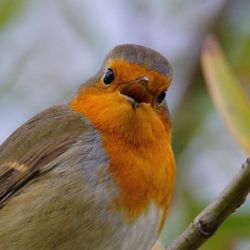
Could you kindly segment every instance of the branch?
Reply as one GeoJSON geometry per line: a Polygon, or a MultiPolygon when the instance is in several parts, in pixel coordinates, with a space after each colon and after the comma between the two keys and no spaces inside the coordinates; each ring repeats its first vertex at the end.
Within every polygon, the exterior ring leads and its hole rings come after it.
{"type": "Polygon", "coordinates": [[[249,157],[238,173],[234,177],[221,193],[216,200],[215,200],[200,213],[187,228],[171,245],[166,248],[166,250],[193,250],[197,249],[209,239],[216,231],[223,222],[239,207],[243,204],[250,190],[250,157],[249,157]]]}

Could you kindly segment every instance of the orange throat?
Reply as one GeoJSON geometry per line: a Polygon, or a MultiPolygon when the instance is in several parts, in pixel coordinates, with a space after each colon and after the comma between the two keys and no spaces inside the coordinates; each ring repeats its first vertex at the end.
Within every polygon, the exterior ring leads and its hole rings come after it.
{"type": "Polygon", "coordinates": [[[109,168],[115,182],[120,190],[119,196],[114,199],[111,209],[120,210],[124,211],[125,215],[128,220],[133,220],[148,210],[151,204],[155,204],[159,208],[162,213],[159,231],[164,224],[172,193],[173,186],[175,178],[175,162],[171,146],[171,133],[170,124],[165,125],[149,104],[142,103],[138,108],[134,109],[125,97],[116,92],[105,94],[97,90],[90,88],[83,88],[75,98],[69,103],[72,110],[80,113],[89,119],[93,125],[97,128],[101,135],[103,140],[103,147],[109,158],[110,162],[109,168]]]}

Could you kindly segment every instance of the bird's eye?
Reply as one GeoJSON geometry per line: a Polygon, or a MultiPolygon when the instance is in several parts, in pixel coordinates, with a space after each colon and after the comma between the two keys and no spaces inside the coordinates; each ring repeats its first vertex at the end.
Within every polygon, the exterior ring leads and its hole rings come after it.
{"type": "Polygon", "coordinates": [[[108,85],[112,83],[114,79],[114,73],[112,69],[110,68],[108,68],[105,73],[103,79],[103,83],[106,85],[108,85]]]}
{"type": "Polygon", "coordinates": [[[166,92],[164,91],[162,91],[157,98],[157,102],[159,106],[164,100],[166,96],[166,92]]]}

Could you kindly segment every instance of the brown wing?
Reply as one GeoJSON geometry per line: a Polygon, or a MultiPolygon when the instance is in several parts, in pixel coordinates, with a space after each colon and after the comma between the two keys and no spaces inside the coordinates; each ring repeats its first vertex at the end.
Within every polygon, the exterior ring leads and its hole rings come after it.
{"type": "Polygon", "coordinates": [[[18,190],[27,182],[39,174],[41,167],[53,160],[66,151],[77,139],[80,135],[87,131],[89,127],[87,123],[81,115],[70,110],[68,106],[64,105],[59,105],[48,109],[38,114],[21,126],[0,146],[0,208],[8,198],[18,190]]]}

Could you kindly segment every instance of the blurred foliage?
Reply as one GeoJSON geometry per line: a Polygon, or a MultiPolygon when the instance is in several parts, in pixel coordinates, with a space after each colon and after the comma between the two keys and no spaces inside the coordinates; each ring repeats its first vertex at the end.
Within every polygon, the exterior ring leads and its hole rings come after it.
{"type": "Polygon", "coordinates": [[[211,101],[207,92],[207,90],[204,84],[200,67],[199,67],[195,73],[194,77],[191,79],[185,94],[179,103],[174,114],[173,121],[174,119],[173,134],[173,146],[175,155],[177,159],[185,150],[193,138],[198,129],[202,126],[202,122],[197,122],[204,120],[208,113],[212,111],[211,101]],[[187,109],[190,112],[182,112],[187,109]]]}
{"type": "MultiPolygon", "coordinates": [[[[249,118],[250,83],[250,31],[249,27],[250,23],[250,16],[249,14],[250,2],[246,0],[236,1],[229,1],[220,17],[220,21],[214,30],[219,38],[220,43],[226,55],[228,62],[224,61],[224,63],[232,65],[232,71],[228,72],[231,78],[228,80],[233,82],[233,88],[236,93],[232,93],[231,102],[233,101],[234,105],[243,105],[245,117],[240,117],[244,132],[239,128],[244,134],[248,140],[248,146],[249,144],[249,135],[250,131],[249,118]],[[234,99],[237,92],[243,99],[239,100],[239,96],[234,99]],[[236,74],[239,80],[235,79],[234,73],[236,74]],[[239,93],[243,89],[244,93],[239,94],[239,93]],[[248,103],[246,99],[246,95],[248,99],[248,103]]],[[[249,242],[250,236],[250,218],[249,211],[241,214],[238,210],[237,213],[231,216],[221,227],[213,238],[204,245],[201,249],[206,250],[216,249],[221,250],[228,250],[232,249],[247,250],[250,246],[249,242]],[[245,239],[248,239],[248,244],[242,246],[238,243],[245,239]]],[[[229,66],[225,65],[223,66],[227,68],[229,66]]],[[[224,95],[223,95],[223,102],[225,97],[224,95]]],[[[241,111],[237,109],[242,115],[241,111]]]]}
{"type": "MultiPolygon", "coordinates": [[[[234,1],[230,0],[225,8],[217,27],[216,31],[224,51],[228,60],[232,66],[233,70],[239,78],[241,84],[250,86],[250,62],[249,58],[250,54],[250,31],[249,27],[250,23],[249,6],[250,5],[248,0],[234,1]]],[[[246,94],[250,95],[250,91],[247,91],[246,94]]]]}
{"type": "MultiPolygon", "coordinates": [[[[214,112],[214,107],[205,85],[205,80],[202,75],[200,69],[200,65],[197,65],[185,93],[179,103],[173,118],[174,122],[174,149],[177,160],[177,178],[178,184],[175,191],[175,202],[167,225],[161,237],[162,242],[166,244],[179,235],[189,224],[208,204],[203,201],[197,199],[187,185],[185,177],[190,169],[180,161],[183,154],[192,142],[197,132],[211,112],[214,112]]],[[[250,100],[250,31],[249,27],[250,23],[250,17],[249,13],[250,1],[228,1],[223,10],[220,14],[213,27],[209,27],[207,31],[216,33],[225,52],[228,62],[220,62],[221,64],[228,64],[232,65],[232,72],[225,76],[230,81],[237,82],[237,92],[234,85],[231,90],[231,97],[227,98],[226,93],[221,96],[221,101],[232,101],[237,105],[243,105],[244,114],[241,113],[240,124],[233,122],[234,126],[238,126],[242,127],[244,141],[248,146],[250,141],[249,137],[250,129],[249,121],[250,117],[249,103],[246,99],[250,100]],[[244,98],[236,97],[237,93],[244,96],[244,98]],[[234,72],[238,76],[239,82],[235,79],[234,72]]],[[[203,250],[245,250],[249,249],[249,244],[246,244],[246,248],[239,247],[241,240],[250,239],[250,218],[249,211],[244,213],[237,210],[237,213],[232,215],[219,229],[213,237],[200,248],[203,250]]],[[[209,63],[216,67],[213,61],[214,57],[209,63]]],[[[225,84],[225,81],[220,81],[219,84],[225,84]]],[[[231,124],[231,119],[226,121],[231,124]]],[[[222,68],[229,66],[222,65],[222,68]]],[[[228,73],[223,71],[223,75],[228,73]]]]}
{"type": "Polygon", "coordinates": [[[11,21],[13,21],[13,18],[16,18],[21,11],[22,11],[24,6],[26,2],[26,0],[0,0],[0,29],[2,28],[11,21]]]}
{"type": "Polygon", "coordinates": [[[250,103],[241,87],[236,78],[231,71],[228,64],[221,51],[214,37],[209,36],[205,41],[202,53],[202,62],[204,74],[206,78],[207,84],[210,91],[210,94],[214,101],[216,107],[218,111],[223,118],[226,125],[239,143],[246,151],[250,155],[250,103]]]}

